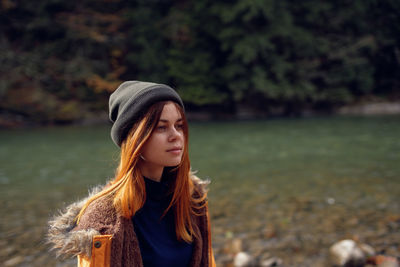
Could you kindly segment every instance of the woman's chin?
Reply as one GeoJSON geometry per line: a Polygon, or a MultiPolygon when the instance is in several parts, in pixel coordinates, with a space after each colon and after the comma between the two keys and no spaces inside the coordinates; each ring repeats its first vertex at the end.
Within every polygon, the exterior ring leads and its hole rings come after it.
{"type": "Polygon", "coordinates": [[[181,162],[181,160],[173,160],[175,161],[170,161],[164,166],[167,167],[174,167],[178,166],[181,162]]]}

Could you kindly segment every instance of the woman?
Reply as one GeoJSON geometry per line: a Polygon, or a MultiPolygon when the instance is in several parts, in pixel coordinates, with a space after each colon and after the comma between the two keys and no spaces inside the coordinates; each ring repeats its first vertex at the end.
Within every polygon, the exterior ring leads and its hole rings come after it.
{"type": "Polygon", "coordinates": [[[211,237],[206,198],[205,184],[191,173],[188,152],[188,128],[182,101],[179,96],[173,89],[166,85],[135,81],[129,81],[121,84],[109,98],[110,118],[113,123],[111,134],[112,139],[121,149],[120,163],[113,180],[104,187],[96,190],[87,199],[70,205],[65,212],[51,221],[48,238],[60,255],[78,255],[78,266],[215,266],[211,245],[211,237]]]}

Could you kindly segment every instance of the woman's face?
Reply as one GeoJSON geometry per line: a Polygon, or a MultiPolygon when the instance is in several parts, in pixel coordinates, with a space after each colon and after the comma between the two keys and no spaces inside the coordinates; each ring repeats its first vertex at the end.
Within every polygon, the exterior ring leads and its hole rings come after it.
{"type": "Polygon", "coordinates": [[[182,157],[184,146],[184,135],[183,128],[184,126],[181,114],[173,102],[168,101],[164,106],[158,123],[156,127],[153,131],[149,139],[147,140],[142,149],[141,154],[143,160],[142,164],[146,165],[145,168],[159,168],[176,166],[180,164],[182,157]]]}

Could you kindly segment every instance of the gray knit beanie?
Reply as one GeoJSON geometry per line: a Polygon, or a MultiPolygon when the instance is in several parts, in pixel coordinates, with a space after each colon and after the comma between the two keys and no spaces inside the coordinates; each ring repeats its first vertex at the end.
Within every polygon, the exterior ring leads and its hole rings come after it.
{"type": "Polygon", "coordinates": [[[127,135],[133,124],[143,116],[151,105],[157,102],[170,100],[176,102],[184,109],[183,103],[179,95],[170,87],[166,85],[147,82],[135,81],[126,81],[121,84],[111,95],[109,99],[109,117],[113,124],[111,131],[111,137],[116,145],[120,146],[127,135]]]}

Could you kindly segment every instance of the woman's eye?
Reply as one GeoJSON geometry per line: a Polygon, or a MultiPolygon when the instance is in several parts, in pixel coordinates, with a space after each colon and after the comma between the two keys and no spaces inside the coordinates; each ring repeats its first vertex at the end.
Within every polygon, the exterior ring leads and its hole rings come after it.
{"type": "Polygon", "coordinates": [[[184,127],[184,125],[183,124],[179,124],[175,127],[178,129],[183,129],[184,127]]]}
{"type": "Polygon", "coordinates": [[[157,129],[160,130],[165,130],[166,128],[166,126],[158,126],[157,129]]]}

